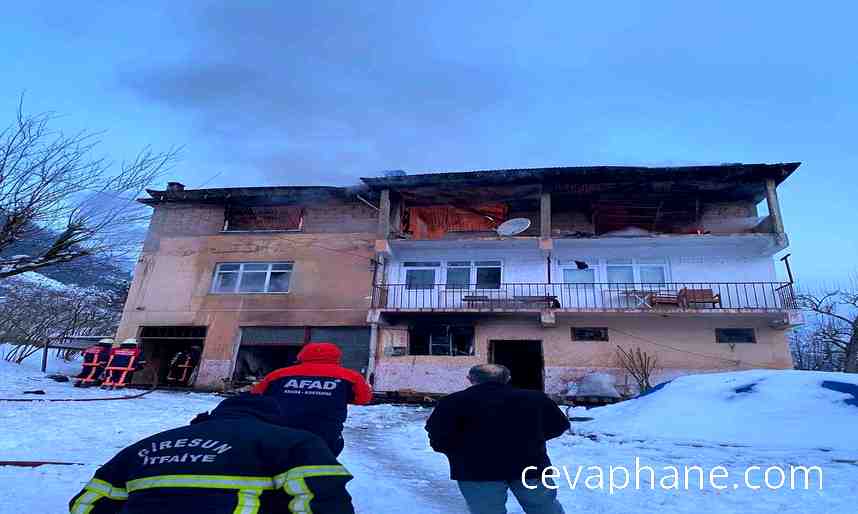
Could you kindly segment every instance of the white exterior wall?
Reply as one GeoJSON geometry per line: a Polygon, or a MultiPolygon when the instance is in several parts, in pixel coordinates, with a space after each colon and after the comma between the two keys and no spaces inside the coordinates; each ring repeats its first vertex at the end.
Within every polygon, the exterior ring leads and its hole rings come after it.
{"type": "MultiPolygon", "coordinates": [[[[672,242],[663,245],[642,239],[639,246],[612,247],[599,240],[591,243],[584,241],[577,243],[575,249],[557,248],[551,252],[552,283],[562,283],[562,263],[577,260],[585,261],[592,266],[596,261],[596,282],[608,282],[605,273],[605,260],[613,258],[666,258],[669,263],[668,282],[778,282],[773,258],[768,255],[750,255],[741,248],[729,245],[717,247],[695,245],[690,243],[683,246],[672,242]]],[[[440,261],[442,265],[436,272],[436,283],[443,284],[446,280],[444,265],[447,261],[501,260],[502,264],[502,283],[548,283],[546,256],[534,246],[532,250],[503,248],[501,243],[498,249],[480,248],[469,248],[469,242],[462,240],[459,249],[444,248],[432,249],[410,249],[397,251],[389,261],[387,276],[387,284],[405,284],[405,269],[401,263],[408,261],[440,261]]]]}

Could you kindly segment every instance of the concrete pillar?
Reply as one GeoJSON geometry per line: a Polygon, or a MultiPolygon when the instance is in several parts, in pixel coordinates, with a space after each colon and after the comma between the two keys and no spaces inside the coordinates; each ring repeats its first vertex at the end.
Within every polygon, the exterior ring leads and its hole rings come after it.
{"type": "Polygon", "coordinates": [[[543,192],[540,197],[540,235],[539,246],[542,251],[549,251],[553,249],[551,214],[551,194],[547,192],[543,192]]]}
{"type": "Polygon", "coordinates": [[[365,378],[369,380],[375,371],[380,342],[380,338],[378,326],[378,323],[370,323],[370,339],[369,358],[365,378]]]}
{"type": "Polygon", "coordinates": [[[775,179],[768,179],[766,182],[766,196],[768,209],[772,222],[775,234],[783,235],[785,232],[776,187],[775,179]]]}
{"type": "Polygon", "coordinates": [[[378,239],[388,239],[390,232],[391,209],[390,194],[390,190],[386,189],[381,191],[380,200],[378,232],[378,239]]]}

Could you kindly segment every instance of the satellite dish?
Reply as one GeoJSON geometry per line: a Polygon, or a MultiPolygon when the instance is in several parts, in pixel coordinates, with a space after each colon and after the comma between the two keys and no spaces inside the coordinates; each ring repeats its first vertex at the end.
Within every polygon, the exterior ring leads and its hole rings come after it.
{"type": "Polygon", "coordinates": [[[531,224],[530,220],[526,218],[514,218],[506,221],[499,225],[496,230],[500,236],[511,236],[519,234],[523,232],[529,228],[531,224]]]}

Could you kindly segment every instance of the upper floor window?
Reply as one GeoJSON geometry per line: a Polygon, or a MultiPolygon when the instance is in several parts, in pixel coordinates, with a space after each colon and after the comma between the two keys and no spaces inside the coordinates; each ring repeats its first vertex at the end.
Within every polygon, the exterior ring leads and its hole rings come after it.
{"type": "Polygon", "coordinates": [[[248,293],[288,293],[293,266],[293,262],[275,262],[273,263],[222,263],[217,265],[211,291],[215,293],[231,293],[235,294],[248,293]]]}
{"type": "Polygon", "coordinates": [[[446,269],[446,289],[469,289],[473,283],[477,289],[499,289],[501,285],[502,273],[502,265],[501,261],[448,261],[446,269]]]}
{"type": "Polygon", "coordinates": [[[577,260],[561,263],[561,267],[563,283],[572,284],[584,284],[586,288],[593,288],[592,284],[596,283],[596,269],[599,260],[591,259],[589,260],[577,260]]]}
{"type": "Polygon", "coordinates": [[[298,206],[227,206],[224,231],[299,231],[303,229],[304,209],[298,206]]]}
{"type": "Polygon", "coordinates": [[[608,259],[606,262],[606,274],[607,282],[611,284],[665,284],[668,279],[668,266],[667,259],[662,258],[634,259],[629,258],[627,259],[608,259]]]}
{"type": "Polygon", "coordinates": [[[418,290],[433,289],[436,281],[436,272],[441,266],[441,262],[431,261],[410,261],[402,263],[405,269],[405,279],[406,289],[411,290],[418,290]]]}

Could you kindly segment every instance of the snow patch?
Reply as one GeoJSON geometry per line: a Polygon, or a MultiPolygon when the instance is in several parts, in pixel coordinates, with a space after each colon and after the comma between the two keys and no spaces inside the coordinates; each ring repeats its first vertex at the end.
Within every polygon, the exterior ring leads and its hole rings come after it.
{"type": "Polygon", "coordinates": [[[852,391],[858,391],[858,376],[849,374],[800,371],[753,370],[749,371],[685,376],[671,381],[658,391],[618,404],[592,409],[588,413],[596,419],[579,427],[581,432],[619,434],[626,438],[662,438],[783,448],[832,448],[851,449],[858,448],[858,407],[850,404],[855,398],[852,391]],[[837,387],[824,387],[825,382],[843,384],[837,387]]]}

